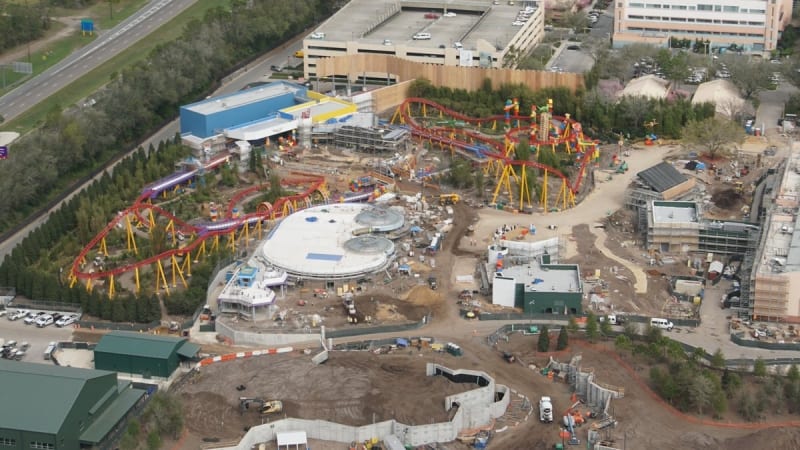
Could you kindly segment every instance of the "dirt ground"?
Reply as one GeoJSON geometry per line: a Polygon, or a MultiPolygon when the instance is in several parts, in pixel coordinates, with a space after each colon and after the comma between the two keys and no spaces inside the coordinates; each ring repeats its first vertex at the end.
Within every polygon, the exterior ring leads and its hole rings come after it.
{"type": "Polygon", "coordinates": [[[270,420],[286,417],[324,420],[356,426],[387,420],[393,418],[405,424],[421,424],[448,421],[448,414],[444,407],[444,397],[472,389],[477,385],[452,383],[442,377],[425,377],[425,363],[435,360],[450,366],[455,358],[427,351],[421,355],[415,350],[377,356],[367,352],[334,352],[324,365],[314,365],[309,356],[298,353],[240,360],[224,364],[208,366],[192,377],[177,391],[187,405],[203,406],[187,408],[187,425],[191,431],[205,437],[227,439],[239,437],[245,428],[270,420]],[[240,412],[237,399],[242,396],[282,400],[284,412],[273,416],[261,416],[255,411],[240,412]],[[245,391],[236,391],[235,386],[246,385],[245,391]]]}

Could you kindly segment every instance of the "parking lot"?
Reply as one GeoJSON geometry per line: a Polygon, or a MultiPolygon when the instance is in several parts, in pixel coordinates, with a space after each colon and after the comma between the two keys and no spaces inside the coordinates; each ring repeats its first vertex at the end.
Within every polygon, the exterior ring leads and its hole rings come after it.
{"type": "MultiPolygon", "coordinates": [[[[50,342],[55,341],[67,341],[71,340],[72,332],[72,326],[60,328],[52,325],[46,327],[40,328],[32,324],[29,325],[24,323],[23,319],[13,321],[8,320],[7,315],[0,318],[0,340],[8,341],[13,340],[19,343],[26,342],[30,345],[22,361],[51,364],[51,362],[44,359],[43,355],[50,342]]],[[[11,308],[7,311],[10,315],[16,308],[11,308]]]]}

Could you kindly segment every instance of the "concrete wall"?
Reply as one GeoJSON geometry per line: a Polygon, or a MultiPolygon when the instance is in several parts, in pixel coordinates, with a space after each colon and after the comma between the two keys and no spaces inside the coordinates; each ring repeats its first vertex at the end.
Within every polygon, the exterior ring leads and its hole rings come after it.
{"type": "Polygon", "coordinates": [[[224,319],[218,319],[216,322],[216,330],[217,334],[230,339],[233,345],[260,347],[267,347],[282,346],[304,342],[319,341],[321,335],[319,332],[305,333],[292,333],[270,334],[269,332],[261,333],[234,329],[225,323],[224,319]]]}
{"type": "Polygon", "coordinates": [[[285,419],[253,427],[247,433],[236,446],[206,446],[207,449],[250,450],[258,444],[275,440],[277,433],[291,431],[306,431],[308,438],[346,443],[361,442],[374,438],[383,439],[390,435],[395,435],[403,444],[415,446],[436,442],[448,442],[456,439],[460,431],[466,428],[473,428],[484,425],[494,418],[503,416],[510,402],[511,392],[506,386],[496,385],[493,378],[481,371],[463,370],[453,370],[437,364],[429,363],[426,367],[426,376],[434,376],[439,372],[447,373],[451,376],[473,376],[485,380],[487,384],[476,389],[446,397],[444,407],[449,408],[455,402],[459,402],[460,407],[450,422],[411,426],[392,420],[358,427],[343,425],[321,420],[285,419]],[[500,401],[494,402],[495,390],[504,393],[500,401]]]}

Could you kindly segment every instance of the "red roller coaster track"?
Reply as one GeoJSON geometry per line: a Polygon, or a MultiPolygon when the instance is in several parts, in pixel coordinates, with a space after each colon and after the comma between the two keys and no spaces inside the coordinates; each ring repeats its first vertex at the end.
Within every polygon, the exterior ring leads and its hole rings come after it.
{"type": "MultiPolygon", "coordinates": [[[[463,149],[473,148],[475,143],[453,138],[447,135],[453,132],[453,128],[441,127],[427,128],[418,122],[411,112],[411,105],[429,107],[449,117],[468,123],[477,125],[506,120],[506,115],[495,115],[484,118],[474,118],[452,110],[435,102],[422,98],[408,98],[400,106],[398,110],[403,122],[408,125],[413,135],[445,145],[463,149]]],[[[583,155],[579,162],[580,166],[577,178],[573,181],[556,168],[533,161],[516,160],[505,155],[503,142],[486,136],[480,133],[464,130],[460,132],[476,141],[487,144],[496,150],[495,152],[483,152],[488,158],[499,161],[506,165],[531,167],[545,171],[563,180],[569,187],[573,194],[578,192],[587,166],[593,157],[594,149],[583,149],[583,155]]],[[[553,119],[569,124],[573,129],[577,130],[576,136],[566,137],[559,137],[546,142],[541,142],[535,138],[531,141],[531,145],[556,145],[578,141],[595,146],[597,141],[584,141],[579,123],[570,118],[562,116],[553,116],[553,119]]],[[[516,143],[518,133],[528,132],[530,128],[518,127],[508,129],[504,137],[516,143]]],[[[530,117],[511,115],[510,119],[518,122],[523,121],[530,122],[530,117]]]]}
{"type": "Polygon", "coordinates": [[[309,204],[310,199],[315,192],[320,192],[325,201],[327,194],[324,188],[325,180],[322,176],[295,173],[296,177],[282,180],[280,184],[287,186],[308,185],[306,189],[300,193],[279,198],[274,204],[259,208],[257,212],[233,218],[233,211],[245,197],[259,191],[268,189],[270,185],[258,185],[240,191],[228,202],[224,220],[200,225],[192,225],[176,217],[158,206],[146,203],[150,196],[150,192],[143,193],[130,207],[122,211],[99,232],[81,251],[74,261],[70,271],[72,279],[87,282],[94,280],[109,278],[174,257],[182,257],[194,251],[206,240],[213,237],[227,235],[240,229],[246,224],[282,217],[284,213],[294,211],[298,205],[309,204]],[[180,248],[170,249],[151,257],[108,270],[93,272],[84,272],[83,268],[87,257],[108,235],[115,228],[131,214],[146,223],[142,217],[144,212],[164,217],[174,224],[175,230],[193,238],[188,244],[180,248]]]}

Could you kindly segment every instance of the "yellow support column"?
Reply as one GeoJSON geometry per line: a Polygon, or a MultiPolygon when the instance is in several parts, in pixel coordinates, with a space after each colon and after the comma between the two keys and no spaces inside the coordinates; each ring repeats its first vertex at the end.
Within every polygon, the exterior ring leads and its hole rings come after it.
{"type": "Polygon", "coordinates": [[[547,192],[548,184],[548,171],[544,169],[544,174],[543,178],[542,187],[540,198],[540,202],[546,214],[548,211],[548,196],[547,192]]]}
{"type": "Polygon", "coordinates": [[[138,266],[134,268],[134,277],[136,294],[138,294],[141,292],[140,277],[139,268],[138,266]]]}
{"type": "Polygon", "coordinates": [[[73,273],[70,273],[69,278],[69,287],[72,288],[74,287],[78,280],[77,276],[73,273]]]}
{"type": "Polygon", "coordinates": [[[522,211],[524,207],[524,202],[526,198],[527,200],[528,206],[532,208],[530,192],[530,187],[528,181],[526,170],[526,166],[522,164],[519,183],[520,191],[520,197],[519,210],[522,211]]]}
{"type": "Polygon", "coordinates": [[[218,250],[219,246],[219,235],[214,235],[210,252],[215,252],[218,250]]]}
{"type": "Polygon", "coordinates": [[[109,300],[113,299],[115,295],[115,279],[113,274],[109,276],[108,283],[108,296],[109,300]]]}
{"type": "Polygon", "coordinates": [[[191,273],[192,261],[191,254],[187,253],[185,256],[183,265],[182,266],[182,272],[184,272],[186,277],[191,277],[191,273]]]}
{"type": "Polygon", "coordinates": [[[90,278],[86,280],[86,288],[87,292],[91,293],[93,289],[93,282],[91,278],[90,278]]]}
{"type": "Polygon", "coordinates": [[[149,228],[151,229],[156,225],[156,221],[153,213],[153,209],[151,207],[148,211],[149,228]]]}
{"type": "Polygon", "coordinates": [[[126,229],[127,247],[128,251],[132,251],[134,254],[138,255],[138,249],[136,243],[134,230],[128,215],[126,218],[126,229]]]}
{"type": "Polygon", "coordinates": [[[231,231],[228,235],[228,239],[226,245],[226,247],[232,252],[230,253],[235,253],[236,241],[236,234],[235,230],[231,231]]]}
{"type": "Polygon", "coordinates": [[[170,293],[168,284],[163,266],[163,265],[159,259],[156,263],[156,281],[155,292],[158,293],[162,283],[166,294],[169,295],[170,293]]]}

